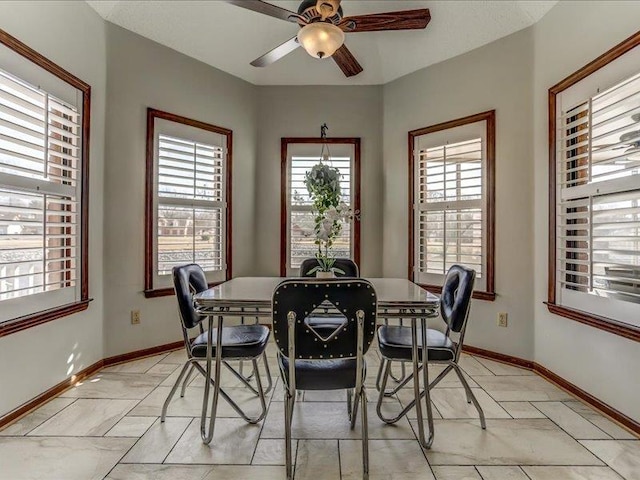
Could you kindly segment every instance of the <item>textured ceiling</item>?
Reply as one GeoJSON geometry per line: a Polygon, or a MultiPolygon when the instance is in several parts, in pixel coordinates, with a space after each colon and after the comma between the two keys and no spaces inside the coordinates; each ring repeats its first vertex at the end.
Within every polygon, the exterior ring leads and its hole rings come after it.
{"type": "MultiPolygon", "coordinates": [[[[468,1],[343,0],[342,4],[345,16],[429,7],[432,19],[426,29],[413,31],[356,33],[347,34],[346,43],[364,68],[364,72],[350,79],[346,79],[331,59],[316,60],[300,48],[267,68],[250,67],[249,62],[297,34],[297,25],[239,8],[220,0],[208,1],[176,0],[172,1],[88,0],[88,4],[96,10],[104,19],[257,85],[346,85],[383,84],[430,65],[459,55],[534,24],[556,4],[558,0],[526,0],[468,1]]],[[[272,3],[296,12],[299,2],[295,1],[272,1],[272,3]]]]}

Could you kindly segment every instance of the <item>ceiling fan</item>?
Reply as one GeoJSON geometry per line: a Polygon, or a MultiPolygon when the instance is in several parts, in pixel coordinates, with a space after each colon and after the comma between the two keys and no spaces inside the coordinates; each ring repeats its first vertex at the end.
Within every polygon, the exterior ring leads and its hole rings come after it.
{"type": "MultiPolygon", "coordinates": [[[[628,149],[625,151],[631,151],[640,148],[640,130],[636,130],[625,133],[619,137],[619,141],[628,143],[624,146],[628,149]]],[[[636,123],[640,123],[640,113],[637,113],[631,116],[632,120],[636,123]]]]}
{"type": "Polygon", "coordinates": [[[430,13],[428,9],[411,10],[345,17],[339,0],[302,0],[297,13],[260,0],[227,0],[227,2],[246,9],[300,25],[297,35],[251,62],[253,66],[264,67],[275,62],[301,46],[312,56],[319,58],[332,57],[344,74],[349,77],[359,74],[363,69],[344,43],[345,32],[349,33],[397,30],[424,29],[430,21],[430,13]]]}

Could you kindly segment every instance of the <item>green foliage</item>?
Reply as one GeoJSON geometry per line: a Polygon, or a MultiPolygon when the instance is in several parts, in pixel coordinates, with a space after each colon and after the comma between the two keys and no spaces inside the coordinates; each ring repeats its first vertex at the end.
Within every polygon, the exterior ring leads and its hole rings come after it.
{"type": "Polygon", "coordinates": [[[320,271],[338,271],[333,266],[336,259],[330,256],[330,249],[335,238],[339,236],[342,228],[341,218],[339,211],[341,203],[340,171],[320,162],[305,174],[305,184],[313,202],[313,212],[315,216],[315,225],[314,230],[318,247],[316,254],[319,266],[311,270],[310,274],[320,271]]]}

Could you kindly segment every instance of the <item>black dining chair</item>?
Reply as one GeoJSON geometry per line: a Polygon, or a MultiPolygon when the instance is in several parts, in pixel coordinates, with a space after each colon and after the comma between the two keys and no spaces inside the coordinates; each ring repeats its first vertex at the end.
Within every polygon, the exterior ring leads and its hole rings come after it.
{"type": "MultiPolygon", "coordinates": [[[[419,354],[421,359],[424,352],[424,344],[421,339],[426,339],[427,357],[428,363],[445,364],[446,368],[427,386],[429,391],[451,371],[455,371],[464,388],[468,403],[473,403],[479,413],[482,429],[486,428],[484,413],[458,365],[467,325],[475,278],[475,270],[459,265],[453,265],[446,275],[440,299],[440,313],[446,327],[444,332],[428,328],[425,336],[421,332],[418,336],[419,354]],[[452,338],[452,334],[457,334],[457,339],[452,338]]],[[[392,362],[412,362],[412,344],[411,327],[384,325],[378,329],[378,342],[382,360],[379,371],[377,385],[379,392],[377,407],[378,416],[386,423],[391,424],[398,421],[426,395],[429,399],[427,388],[423,390],[395,418],[386,418],[381,411],[383,398],[395,394],[413,378],[413,374],[408,375],[392,390],[386,390],[392,362]]],[[[431,422],[429,426],[430,440],[423,446],[429,448],[433,439],[433,426],[431,422]]],[[[422,418],[418,418],[419,428],[423,432],[422,418]]]]}
{"type": "MultiPolygon", "coordinates": [[[[336,258],[333,266],[343,272],[335,271],[335,277],[351,277],[355,278],[359,277],[359,269],[357,264],[352,260],[348,258],[336,258]]],[[[308,277],[310,271],[314,268],[319,266],[318,260],[315,258],[306,258],[301,264],[299,270],[299,277],[308,277]]]]}
{"type": "MultiPolygon", "coordinates": [[[[208,444],[213,437],[218,396],[219,393],[241,417],[249,423],[257,423],[263,419],[266,413],[266,403],[265,394],[273,387],[265,351],[270,334],[269,327],[256,324],[250,325],[231,325],[222,327],[221,357],[223,365],[259,398],[261,405],[261,413],[256,417],[249,417],[220,386],[220,382],[209,377],[205,387],[205,397],[203,401],[202,424],[203,441],[208,444]],[[253,368],[253,377],[256,383],[255,389],[244,376],[233,368],[228,361],[251,361],[253,368]],[[210,383],[214,387],[209,433],[206,433],[204,428],[210,383]],[[258,362],[262,358],[267,372],[269,385],[267,391],[263,390],[258,362]]],[[[172,268],[172,273],[187,359],[162,407],[161,422],[165,421],[168,407],[179,385],[184,380],[181,396],[183,396],[190,375],[195,370],[208,378],[207,372],[199,362],[211,361],[216,358],[216,348],[217,328],[213,328],[209,331],[204,330],[203,323],[207,317],[197,312],[193,300],[193,295],[205,291],[208,287],[204,271],[199,265],[191,264],[172,268]],[[197,336],[192,339],[189,332],[197,328],[197,336]],[[208,342],[212,345],[211,349],[206,348],[208,342]]]]}
{"type": "MultiPolygon", "coordinates": [[[[319,311],[313,316],[308,319],[308,323],[316,329],[331,333],[342,323],[342,319],[340,315],[336,315],[328,307],[322,311],[319,311]]],[[[352,260],[348,258],[335,258],[334,267],[338,268],[341,272],[335,271],[336,278],[355,278],[359,277],[359,269],[357,264],[352,260]]],[[[317,258],[307,258],[301,263],[299,271],[299,276],[305,278],[313,278],[308,275],[311,270],[319,265],[317,258]]]]}
{"type": "Polygon", "coordinates": [[[293,478],[292,448],[292,420],[297,390],[347,390],[347,408],[352,430],[355,426],[359,402],[361,407],[363,467],[363,478],[368,479],[368,449],[367,404],[365,386],[366,366],[364,356],[371,345],[375,335],[377,308],[377,295],[371,283],[363,279],[290,279],[282,282],[275,289],[272,302],[273,332],[278,352],[278,361],[285,388],[285,444],[287,479],[293,478]],[[315,310],[323,308],[331,304],[342,316],[342,322],[332,333],[314,328],[308,321],[315,310]]]}

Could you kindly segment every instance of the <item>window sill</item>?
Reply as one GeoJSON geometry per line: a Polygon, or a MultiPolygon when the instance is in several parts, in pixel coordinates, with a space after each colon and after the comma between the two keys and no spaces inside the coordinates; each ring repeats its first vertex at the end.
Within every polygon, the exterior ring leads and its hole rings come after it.
{"type": "Polygon", "coordinates": [[[625,324],[609,318],[603,317],[549,302],[544,302],[551,313],[557,315],[609,332],[636,341],[640,341],[640,328],[625,324]]]}
{"type": "MultiPolygon", "coordinates": [[[[144,294],[145,298],[154,298],[171,296],[175,296],[175,291],[173,287],[164,288],[144,290],[144,294]]],[[[225,282],[212,282],[208,284],[208,288],[212,288],[225,282]]],[[[228,279],[224,281],[231,280],[228,279]]]]}
{"type": "MultiPolygon", "coordinates": [[[[496,292],[478,291],[474,291],[472,297],[472,298],[482,300],[494,302],[497,296],[496,292]]],[[[433,285],[419,284],[419,286],[433,293],[437,294],[441,294],[442,290],[442,287],[437,285],[433,285]]]]}
{"type": "Polygon", "coordinates": [[[145,298],[155,298],[160,297],[173,296],[175,292],[174,293],[174,288],[162,288],[160,289],[156,289],[144,290],[144,294],[145,298]]]}
{"type": "Polygon", "coordinates": [[[81,301],[68,304],[16,318],[0,324],[0,337],[6,336],[15,333],[64,317],[86,310],[91,299],[81,301]]]}

